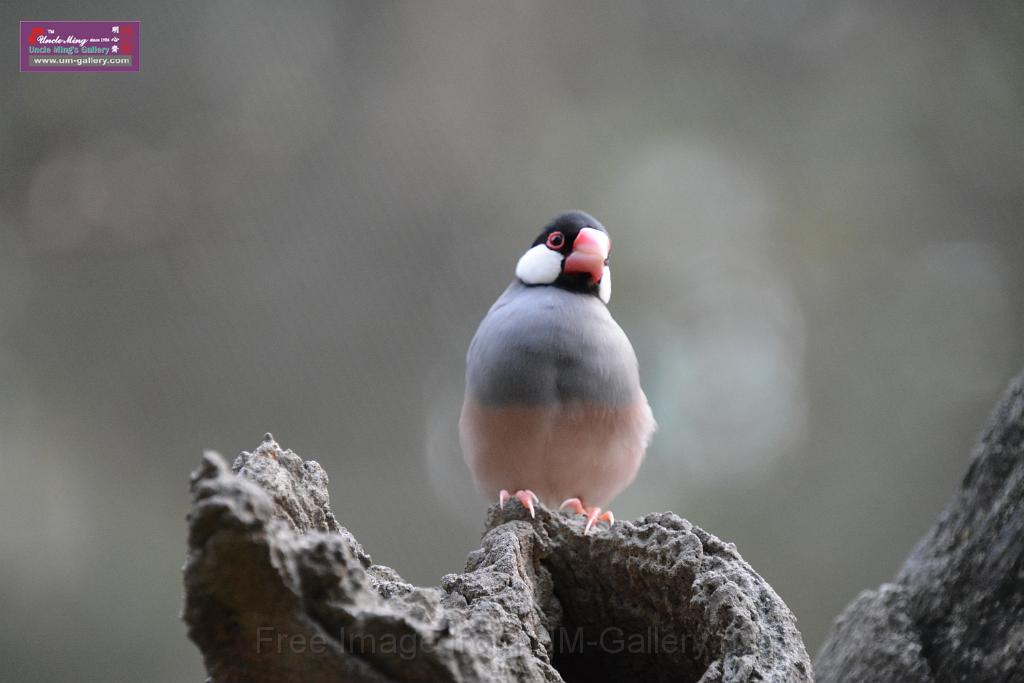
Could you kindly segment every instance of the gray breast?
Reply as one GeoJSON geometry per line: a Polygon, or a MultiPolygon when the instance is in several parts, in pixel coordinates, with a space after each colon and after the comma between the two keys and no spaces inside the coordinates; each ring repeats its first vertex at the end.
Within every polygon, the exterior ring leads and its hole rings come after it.
{"type": "Polygon", "coordinates": [[[595,296],[570,292],[553,286],[528,287],[516,281],[508,288],[486,315],[471,343],[467,357],[467,395],[483,405],[544,405],[579,401],[616,406],[632,403],[640,394],[636,356],[625,334],[611,316],[604,304],[595,296]]]}

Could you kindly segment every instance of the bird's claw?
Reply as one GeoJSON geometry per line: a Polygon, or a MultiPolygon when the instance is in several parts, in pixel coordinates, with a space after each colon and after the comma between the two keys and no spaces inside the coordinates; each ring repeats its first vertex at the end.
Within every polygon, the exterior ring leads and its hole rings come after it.
{"type": "Polygon", "coordinates": [[[568,507],[576,514],[586,514],[586,510],[579,498],[574,497],[565,500],[560,504],[559,511],[563,510],[568,507]]]}
{"type": "Polygon", "coordinates": [[[503,508],[505,503],[509,498],[514,497],[521,503],[521,505],[529,511],[531,518],[535,518],[535,510],[534,503],[539,500],[535,493],[528,489],[524,490],[517,490],[514,494],[510,494],[507,490],[503,489],[499,493],[499,507],[503,508]]]}
{"type": "Polygon", "coordinates": [[[600,508],[595,506],[591,507],[584,506],[579,498],[573,498],[566,499],[559,507],[559,510],[570,508],[575,514],[584,515],[587,519],[584,534],[588,534],[598,521],[606,521],[610,527],[614,525],[615,521],[613,512],[609,510],[602,512],[600,508]]]}

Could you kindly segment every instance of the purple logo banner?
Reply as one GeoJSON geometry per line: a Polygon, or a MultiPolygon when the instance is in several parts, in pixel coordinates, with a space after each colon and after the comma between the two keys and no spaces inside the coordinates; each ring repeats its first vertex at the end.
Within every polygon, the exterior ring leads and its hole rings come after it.
{"type": "Polygon", "coordinates": [[[138,72],[140,68],[140,21],[64,21],[30,20],[20,22],[20,71],[25,72],[92,72],[101,71],[124,72],[138,72]]]}

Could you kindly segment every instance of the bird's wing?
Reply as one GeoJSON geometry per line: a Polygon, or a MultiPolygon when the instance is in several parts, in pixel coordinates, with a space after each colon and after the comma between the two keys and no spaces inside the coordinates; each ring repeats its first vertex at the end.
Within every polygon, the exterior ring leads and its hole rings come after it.
{"type": "Polygon", "coordinates": [[[636,356],[625,334],[597,297],[568,292],[556,287],[530,287],[514,282],[490,309],[471,343],[467,357],[467,395],[484,405],[520,404],[525,405],[561,404],[576,401],[614,406],[629,404],[641,395],[636,356]]]}

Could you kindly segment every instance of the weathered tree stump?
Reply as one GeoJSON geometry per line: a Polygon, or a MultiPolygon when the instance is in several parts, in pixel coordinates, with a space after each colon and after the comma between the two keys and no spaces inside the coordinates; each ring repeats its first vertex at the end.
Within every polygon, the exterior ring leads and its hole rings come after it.
{"type": "Polygon", "coordinates": [[[971,463],[962,484],[933,527],[918,544],[893,582],[859,595],[839,617],[815,664],[819,683],[844,683],[879,682],[924,683],[965,680],[973,683],[1024,682],[1024,374],[1014,379],[972,454],[971,463]]]}
{"type": "Polygon", "coordinates": [[[328,505],[327,476],[321,466],[280,448],[269,435],[257,450],[239,455],[230,471],[219,455],[207,454],[193,476],[184,618],[213,681],[428,681],[451,682],[494,681],[812,681],[811,667],[792,613],[774,591],[740,556],[734,547],[671,513],[653,514],[584,536],[582,521],[538,508],[535,521],[516,503],[490,508],[480,549],[469,554],[464,573],[443,576],[440,587],[413,587],[390,568],[374,564],[355,538],[338,524],[328,505]]]}

